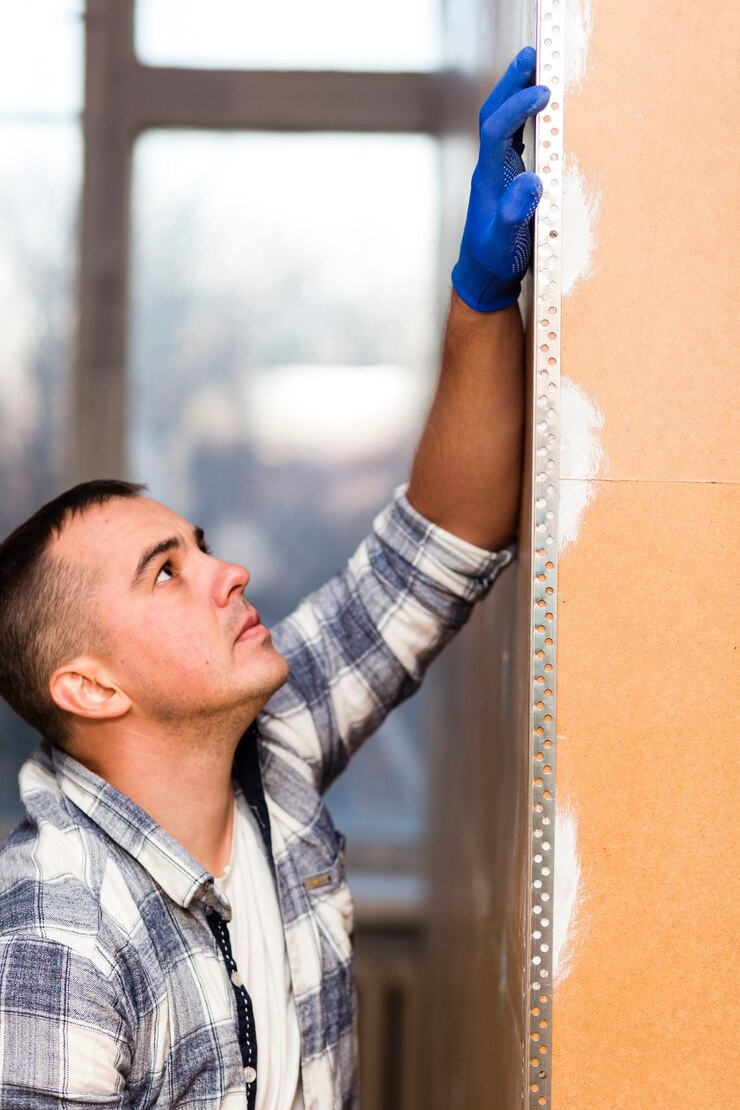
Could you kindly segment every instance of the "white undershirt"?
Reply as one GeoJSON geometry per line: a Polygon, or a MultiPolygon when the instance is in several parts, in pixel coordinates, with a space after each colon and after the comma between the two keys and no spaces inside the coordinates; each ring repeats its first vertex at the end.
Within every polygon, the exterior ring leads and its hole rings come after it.
{"type": "Polygon", "coordinates": [[[226,895],[233,909],[229,929],[232,949],[239,972],[252,1001],[258,1045],[256,1110],[303,1110],[300,1076],[300,1037],[295,1004],[292,991],[282,922],[275,885],[259,830],[241,791],[236,790],[231,860],[224,875],[216,879],[218,888],[226,895]]]}

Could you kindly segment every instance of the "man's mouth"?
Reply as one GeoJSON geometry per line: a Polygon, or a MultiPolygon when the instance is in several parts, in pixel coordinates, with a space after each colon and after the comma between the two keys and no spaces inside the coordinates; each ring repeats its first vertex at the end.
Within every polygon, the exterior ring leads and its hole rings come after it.
{"type": "Polygon", "coordinates": [[[259,612],[253,609],[248,615],[241,628],[236,640],[237,643],[250,639],[262,637],[268,634],[268,630],[261,624],[259,612]]]}

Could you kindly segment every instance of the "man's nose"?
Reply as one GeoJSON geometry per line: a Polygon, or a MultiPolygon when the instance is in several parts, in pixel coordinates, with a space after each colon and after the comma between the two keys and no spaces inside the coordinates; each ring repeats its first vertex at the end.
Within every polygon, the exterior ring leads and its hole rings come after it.
{"type": "Polygon", "coordinates": [[[215,585],[215,593],[219,604],[227,605],[234,591],[241,593],[245,590],[250,580],[249,570],[239,564],[219,562],[215,585]]]}

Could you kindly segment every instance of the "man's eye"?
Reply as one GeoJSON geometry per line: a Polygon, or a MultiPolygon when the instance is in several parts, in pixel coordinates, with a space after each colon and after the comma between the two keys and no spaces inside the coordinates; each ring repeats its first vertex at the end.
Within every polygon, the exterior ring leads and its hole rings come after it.
{"type": "Polygon", "coordinates": [[[170,578],[174,577],[174,571],[170,563],[166,562],[159,571],[155,579],[155,584],[159,584],[161,582],[166,581],[170,578]]]}

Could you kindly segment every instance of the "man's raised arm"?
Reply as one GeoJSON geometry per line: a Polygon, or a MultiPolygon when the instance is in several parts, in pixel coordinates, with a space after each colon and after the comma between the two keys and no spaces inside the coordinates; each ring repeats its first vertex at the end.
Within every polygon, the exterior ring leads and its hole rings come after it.
{"type": "Polygon", "coordinates": [[[434,401],[416,454],[407,495],[411,504],[427,519],[477,546],[494,550],[510,541],[516,524],[520,480],[523,409],[523,331],[517,300],[530,255],[530,223],[543,191],[537,175],[523,171],[521,135],[526,119],[545,108],[550,91],[542,86],[530,87],[535,69],[535,50],[526,47],[519,53],[480,110],[480,155],[472,179],[470,199],[459,259],[452,272],[453,289],[444,340],[440,376],[434,401]]]}

